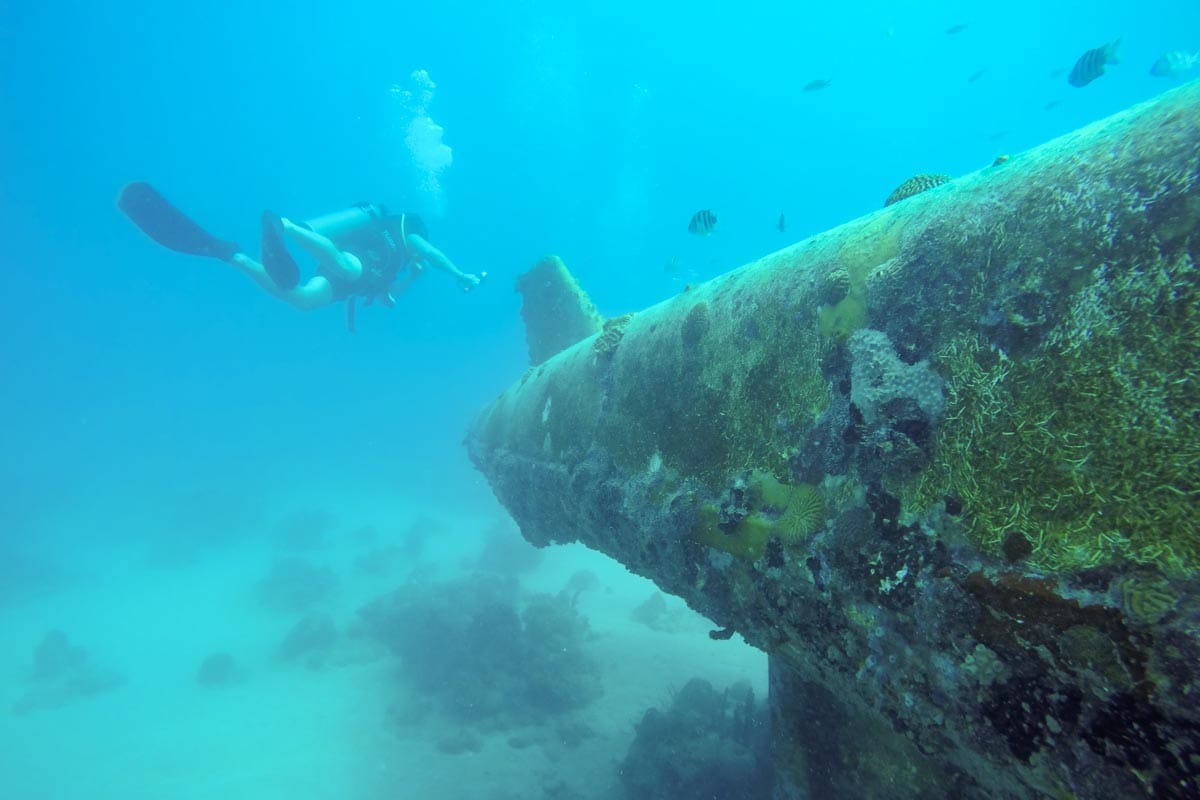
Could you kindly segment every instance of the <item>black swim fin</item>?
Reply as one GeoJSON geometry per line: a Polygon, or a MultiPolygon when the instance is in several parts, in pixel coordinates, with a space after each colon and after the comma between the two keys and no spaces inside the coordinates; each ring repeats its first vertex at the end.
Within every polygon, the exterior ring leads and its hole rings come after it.
{"type": "Polygon", "coordinates": [[[261,261],[265,270],[279,288],[285,290],[293,289],[299,284],[300,272],[299,267],[286,247],[282,222],[279,216],[270,211],[264,211],[262,217],[261,261]]]}
{"type": "Polygon", "coordinates": [[[117,206],[135,225],[156,242],[172,250],[186,254],[216,258],[225,261],[231,260],[241,249],[236,243],[220,239],[207,232],[173,205],[150,184],[143,182],[133,182],[123,187],[117,200],[117,206]]]}

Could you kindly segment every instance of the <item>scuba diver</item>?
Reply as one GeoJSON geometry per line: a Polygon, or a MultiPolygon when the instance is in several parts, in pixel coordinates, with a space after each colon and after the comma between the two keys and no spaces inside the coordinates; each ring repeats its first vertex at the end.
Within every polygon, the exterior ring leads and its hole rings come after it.
{"type": "Polygon", "coordinates": [[[487,272],[477,275],[461,272],[447,256],[429,242],[427,229],[420,218],[412,213],[389,214],[382,206],[365,203],[304,222],[294,222],[265,210],[262,216],[261,262],[250,257],[236,243],[216,238],[190,219],[147,182],[133,182],[123,188],[116,202],[121,211],[151,239],[176,252],[214,258],[231,264],[271,294],[304,311],[346,300],[348,328],[354,331],[356,299],[363,298],[366,305],[379,301],[388,308],[430,265],[447,273],[467,291],[477,287],[487,272]],[[317,260],[316,275],[301,283],[301,270],[286,246],[288,237],[317,260]]]}

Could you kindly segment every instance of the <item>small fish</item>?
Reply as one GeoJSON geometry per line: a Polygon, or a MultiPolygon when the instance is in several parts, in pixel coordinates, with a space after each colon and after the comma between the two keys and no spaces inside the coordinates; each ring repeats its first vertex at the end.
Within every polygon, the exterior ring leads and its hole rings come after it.
{"type": "Polygon", "coordinates": [[[905,181],[890,194],[885,202],[885,206],[888,206],[917,194],[945,183],[951,179],[950,175],[939,173],[925,173],[916,175],[905,181]]]}
{"type": "Polygon", "coordinates": [[[945,30],[946,35],[955,35],[961,33],[969,27],[965,24],[960,23],[952,25],[945,30]]]}
{"type": "Polygon", "coordinates": [[[831,84],[832,80],[823,78],[821,79],[813,79],[803,86],[803,92],[815,92],[826,88],[831,84]]]}
{"type": "Polygon", "coordinates": [[[1064,67],[1056,67],[1047,74],[1050,79],[1057,79],[1061,77],[1066,74],[1068,70],[1064,67]]]}
{"type": "Polygon", "coordinates": [[[664,264],[664,272],[671,273],[678,271],[681,265],[680,257],[672,255],[667,258],[664,264]]]}
{"type": "Polygon", "coordinates": [[[1200,61],[1200,52],[1194,53],[1189,53],[1179,50],[1173,50],[1163,54],[1155,61],[1150,70],[1150,75],[1160,77],[1175,78],[1195,68],[1200,61]]]}
{"type": "Polygon", "coordinates": [[[702,209],[694,214],[689,223],[688,228],[688,232],[696,235],[707,236],[713,232],[716,228],[718,220],[717,214],[711,209],[702,209]]]}
{"type": "Polygon", "coordinates": [[[1044,111],[1050,111],[1058,107],[1061,101],[1057,99],[1055,99],[1046,103],[1043,107],[1044,111]]]}
{"type": "Polygon", "coordinates": [[[1119,63],[1116,50],[1121,40],[1117,40],[1089,50],[1079,57],[1069,74],[1067,80],[1069,84],[1078,88],[1084,87],[1104,74],[1106,65],[1119,63]]]}
{"type": "Polygon", "coordinates": [[[986,69],[980,69],[971,74],[967,79],[967,83],[972,83],[976,82],[982,78],[986,73],[986,69]]]}
{"type": "Polygon", "coordinates": [[[1001,154],[996,157],[992,164],[993,167],[1002,165],[1010,160],[1010,156],[1007,154],[1001,154]]]}
{"type": "Polygon", "coordinates": [[[781,212],[778,219],[777,224],[777,230],[782,233],[786,231],[786,223],[785,216],[783,212],[781,212]]]}

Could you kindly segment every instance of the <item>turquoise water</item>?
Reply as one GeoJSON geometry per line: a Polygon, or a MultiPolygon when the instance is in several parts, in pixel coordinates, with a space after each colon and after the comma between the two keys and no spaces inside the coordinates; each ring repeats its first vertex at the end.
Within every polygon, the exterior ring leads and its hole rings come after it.
{"type": "Polygon", "coordinates": [[[445,754],[434,745],[460,724],[437,715],[399,724],[386,711],[405,690],[389,655],[349,649],[316,670],[271,656],[297,617],[262,602],[257,588],[280,557],[299,556],[337,576],[337,588],[319,602],[351,643],[357,607],[417,576],[436,582],[472,574],[488,533],[504,516],[459,444],[471,415],[526,368],[514,277],[549,252],[562,256],[607,316],[634,310],[794,241],[875,209],[895,186],[916,172],[966,173],[1174,86],[1147,73],[1162,51],[1200,49],[1200,9],[1194,3],[922,4],[916,9],[878,2],[814,11],[774,3],[562,4],[441,2],[422,9],[378,4],[212,3],[176,8],[140,2],[0,6],[0,221],[5,289],[0,295],[0,417],[6,421],[0,470],[0,721],[0,795],[8,797],[387,797],[401,790],[427,797],[538,797],[558,780],[583,797],[605,797],[640,714],[697,674],[722,687],[740,679],[764,689],[762,656],[734,643],[709,641],[705,622],[679,611],[678,625],[654,632],[629,618],[653,587],[598,557],[567,547],[519,574],[526,591],[557,591],[582,566],[601,579],[578,603],[590,622],[606,691],[585,713],[598,736],[564,754],[488,740],[480,752],[445,754]],[[351,336],[341,306],[302,314],[271,298],[225,264],[173,254],[145,239],[113,206],[118,189],[129,180],[149,180],[211,230],[254,251],[262,209],[302,219],[368,199],[422,212],[435,240],[464,270],[490,273],[480,290],[464,295],[442,275],[427,276],[393,310],[364,309],[351,336]],[[35,647],[55,628],[123,683],[17,715],[7,710],[29,696],[35,647]],[[1120,36],[1122,63],[1082,90],[1069,87],[1064,76],[1081,53],[1120,36]],[[414,524],[431,530],[424,547],[376,575],[356,570],[355,561],[405,539],[414,524]],[[196,685],[196,668],[213,651],[233,653],[240,679],[215,691],[196,685]],[[319,542],[288,543],[290,519],[326,513],[319,542]],[[689,236],[687,220],[706,207],[721,218],[712,237],[689,236]],[[413,103],[414,71],[427,71],[432,97],[413,103]]]}

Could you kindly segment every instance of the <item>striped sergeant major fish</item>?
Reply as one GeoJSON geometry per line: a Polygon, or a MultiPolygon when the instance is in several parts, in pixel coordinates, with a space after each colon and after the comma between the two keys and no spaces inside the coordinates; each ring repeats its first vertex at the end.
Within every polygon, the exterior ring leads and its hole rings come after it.
{"type": "Polygon", "coordinates": [[[706,236],[712,233],[716,228],[718,220],[716,213],[710,209],[702,209],[694,214],[691,219],[688,226],[688,232],[697,235],[706,236]]]}
{"type": "Polygon", "coordinates": [[[1099,47],[1088,50],[1080,56],[1068,75],[1068,84],[1077,87],[1085,86],[1104,74],[1106,65],[1119,63],[1117,55],[1117,50],[1120,40],[1118,39],[1099,47]]]}

